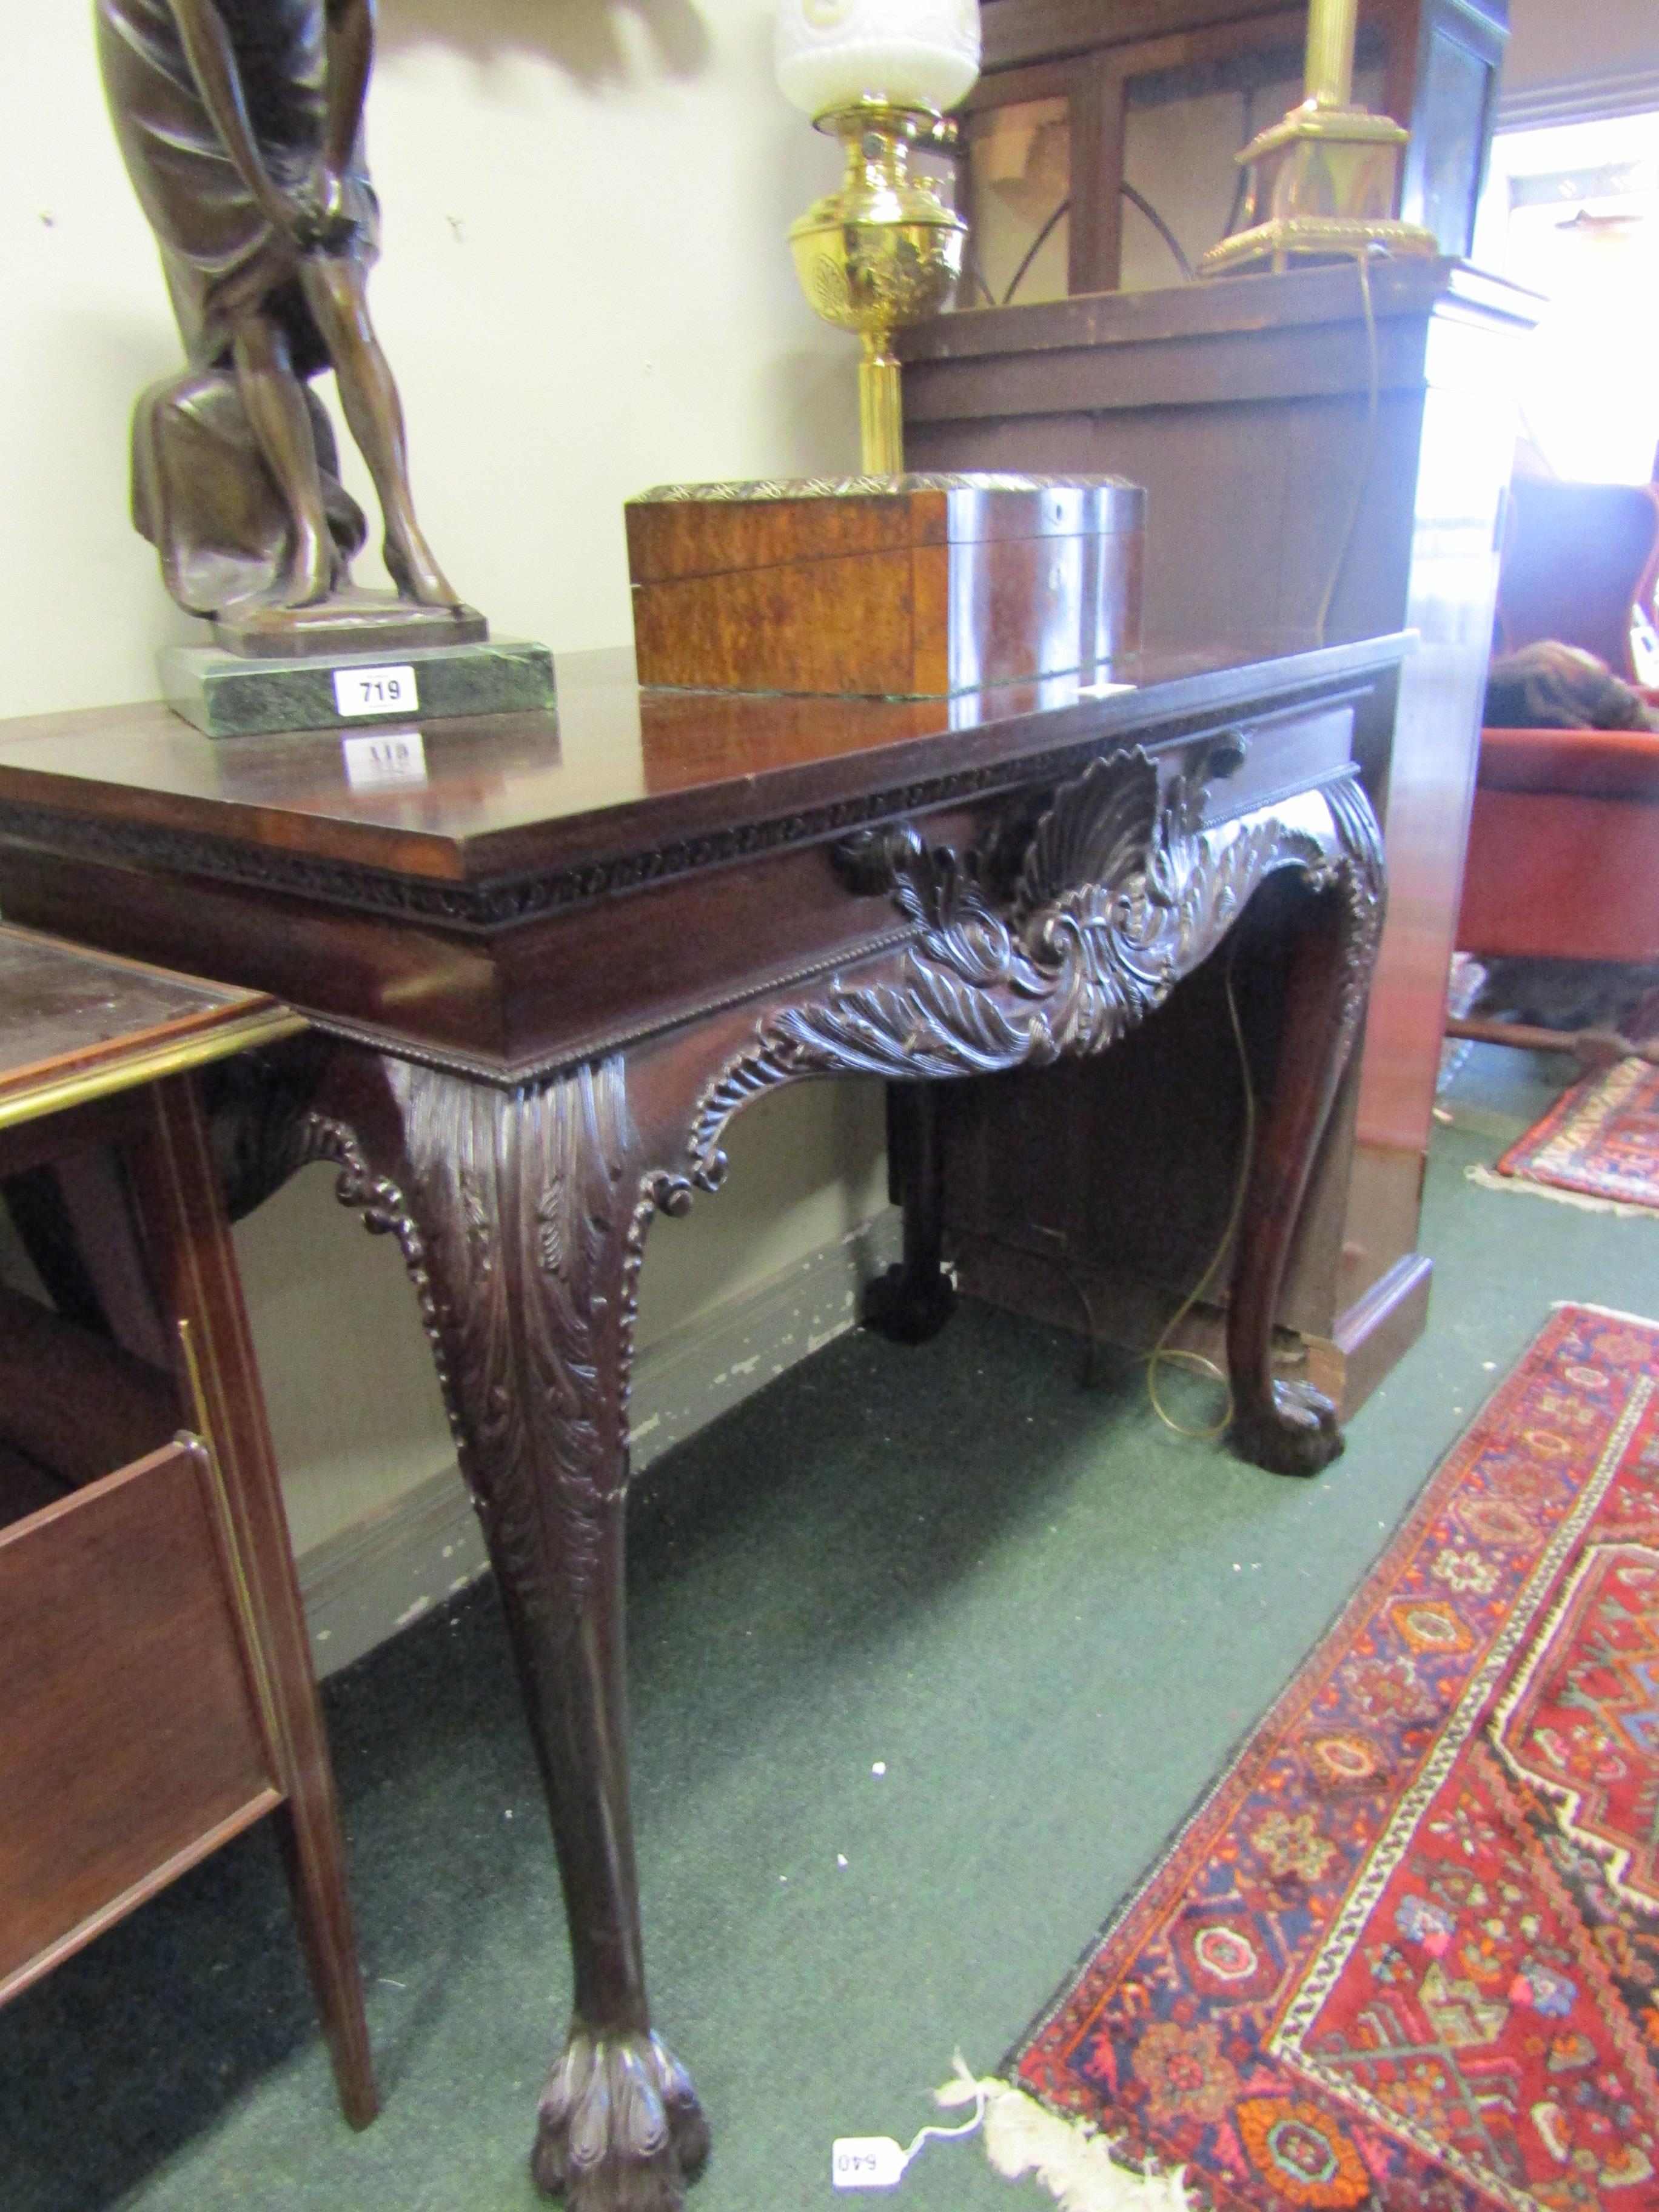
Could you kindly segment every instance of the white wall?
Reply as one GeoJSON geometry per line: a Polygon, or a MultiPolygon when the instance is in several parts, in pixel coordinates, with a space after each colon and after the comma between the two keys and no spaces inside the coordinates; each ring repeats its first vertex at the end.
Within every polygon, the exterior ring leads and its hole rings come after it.
{"type": "MultiPolygon", "coordinates": [[[[621,506],[627,495],[664,479],[841,471],[856,464],[854,352],[799,300],[783,237],[788,221],[834,178],[834,154],[779,97],[769,74],[770,10],[759,0],[381,0],[381,52],[369,111],[370,157],[385,210],[385,246],[372,304],[404,394],[422,520],[451,577],[501,629],[570,650],[623,643],[630,633],[621,506]]],[[[153,696],[155,647],[196,630],[168,602],[126,515],[126,434],[133,396],[179,357],[153,248],[112,144],[94,65],[88,0],[0,0],[9,63],[0,90],[0,715],[153,696]]],[[[395,1254],[337,1212],[321,1173],[308,1176],[240,1232],[245,1272],[298,1540],[303,1548],[443,1466],[450,1448],[395,1254]]],[[[866,1088],[838,1085],[790,1093],[738,1130],[732,1189],[683,1224],[659,1224],[644,1276],[642,1340],[656,1340],[854,1224],[881,1204],[879,1102],[866,1088]]]]}

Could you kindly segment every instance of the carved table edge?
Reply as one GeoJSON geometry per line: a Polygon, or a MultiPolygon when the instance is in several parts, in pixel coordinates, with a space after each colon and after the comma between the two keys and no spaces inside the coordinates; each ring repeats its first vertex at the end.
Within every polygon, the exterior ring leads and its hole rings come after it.
{"type": "Polygon", "coordinates": [[[861,868],[890,870],[894,898],[910,921],[902,977],[877,983],[836,974],[827,995],[767,1012],[700,1097],[688,1146],[690,1184],[714,1192],[726,1178],[721,1139],[732,1116],[762,1091],[812,1073],[857,1073],[899,1079],[991,1074],[1098,1053],[1145,1018],[1227,936],[1268,875],[1293,868],[1317,890],[1341,885],[1353,916],[1340,1025],[1345,1060],[1368,994],[1387,898],[1381,834],[1356,764],[1298,787],[1291,799],[1250,805],[1218,822],[1205,817],[1211,759],[1165,785],[1146,749],[1128,752],[1120,775],[1102,758],[1060,790],[1033,831],[1017,877],[999,903],[975,854],[928,847],[914,829],[860,856],[861,868]]]}
{"type": "Polygon", "coordinates": [[[836,951],[773,975],[758,982],[692,1000],[659,1016],[624,1027],[592,1030],[553,1049],[508,1061],[492,1060],[317,1010],[305,1009],[301,1026],[395,1059],[512,1091],[538,1085],[749,1003],[759,1003],[841,968],[854,966],[898,949],[911,940],[915,930],[906,927],[889,929],[838,947],[836,951]]]}
{"type": "MultiPolygon", "coordinates": [[[[692,1000],[654,1018],[585,1032],[551,1048],[508,1060],[495,1059],[311,1007],[302,1007],[303,1024],[314,1031],[394,1059],[510,1091],[552,1081],[574,1069],[749,1004],[763,1006],[769,1000],[842,969],[850,970],[916,941],[919,925],[911,921],[838,946],[834,951],[729,990],[692,1000]]],[[[1360,782],[1358,769],[1352,761],[1335,769],[1250,797],[1246,805],[1231,810],[1221,805],[1206,816],[1206,827],[1218,830],[1271,814],[1298,798],[1323,797],[1360,782]]],[[[1094,761],[1151,759],[1146,748],[1125,747],[1120,756],[1097,755],[1094,761]]],[[[878,826],[904,833],[915,825],[902,819],[878,826]]]]}
{"type": "Polygon", "coordinates": [[[1370,672],[1347,671],[1304,680],[1252,708],[1247,696],[1201,709],[1172,707],[1148,724],[1082,734],[1037,752],[937,774],[665,842],[561,869],[529,870],[471,883],[413,877],[361,863],[303,856],[202,830],[88,814],[52,804],[0,798],[0,848],[9,846],[226,883],[489,937],[566,911],[725,866],[832,839],[853,829],[1066,779],[1096,759],[1141,749],[1160,752],[1244,722],[1267,725],[1318,704],[1339,708],[1365,696],[1395,662],[1381,660],[1370,672]]]}

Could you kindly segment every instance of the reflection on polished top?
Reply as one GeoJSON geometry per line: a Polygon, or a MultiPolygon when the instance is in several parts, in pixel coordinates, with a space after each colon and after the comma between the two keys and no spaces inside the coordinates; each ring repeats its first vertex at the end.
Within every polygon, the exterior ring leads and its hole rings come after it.
{"type": "Polygon", "coordinates": [[[0,1129],[228,1055],[250,1044],[272,1042],[298,1027],[295,1018],[260,994],[210,984],[125,959],[112,959],[38,933],[0,924],[0,1129]]]}
{"type": "Polygon", "coordinates": [[[1403,647],[1397,638],[1310,651],[1302,637],[1126,656],[1091,676],[1068,675],[938,701],[902,702],[639,690],[628,650],[565,655],[557,661],[557,712],[305,734],[208,740],[156,702],[0,722],[0,827],[16,834],[19,808],[62,808],[436,879],[473,884],[544,864],[613,855],[664,831],[694,835],[700,824],[772,817],[805,799],[917,783],[987,761],[1010,761],[1188,714],[1214,715],[1262,690],[1264,671],[1294,655],[1280,681],[1328,685],[1397,661],[1403,647]]]}

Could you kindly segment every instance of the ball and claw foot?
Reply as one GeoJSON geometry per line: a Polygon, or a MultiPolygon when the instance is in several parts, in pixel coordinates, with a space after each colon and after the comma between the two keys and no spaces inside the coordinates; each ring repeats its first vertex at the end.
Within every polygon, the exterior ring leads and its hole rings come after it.
{"type": "Polygon", "coordinates": [[[562,2197],[568,2212],[682,2212],[685,2185],[707,2160],[710,2138],[690,2075],[653,2033],[598,2036],[575,2027],[541,2098],[532,2173],[543,2194],[562,2197]]]}
{"type": "Polygon", "coordinates": [[[1275,1381],[1269,1402],[1241,1409],[1235,1417],[1228,1441],[1237,1455],[1272,1473],[1307,1477],[1317,1474],[1342,1454],[1346,1445],[1334,1407],[1327,1397],[1305,1381],[1275,1381]]]}
{"type": "Polygon", "coordinates": [[[957,1295],[949,1276],[941,1270],[917,1277],[896,1265],[866,1285],[861,1307],[862,1325],[896,1342],[915,1346],[930,1341],[942,1331],[955,1310],[957,1295]]]}

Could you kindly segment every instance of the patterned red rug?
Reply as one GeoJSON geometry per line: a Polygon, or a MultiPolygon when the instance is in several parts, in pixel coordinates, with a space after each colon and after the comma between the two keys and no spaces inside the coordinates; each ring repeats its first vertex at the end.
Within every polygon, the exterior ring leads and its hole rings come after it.
{"type": "Polygon", "coordinates": [[[1595,1073],[1569,1090],[1547,1115],[1497,1163],[1496,1176],[1596,1201],[1650,1210],[1659,1209],[1659,1068],[1632,1057],[1595,1073]]]}
{"type": "Polygon", "coordinates": [[[1056,2111],[1097,2123],[1127,2160],[1188,2168],[1188,2186],[1214,2205],[1276,2212],[1468,2212],[1491,2205],[1558,2212],[1656,2212],[1659,2188],[1659,1324],[1563,1307],[1447,1461],[1382,1562],[1015,2061],[1018,2084],[1056,2111]]]}

